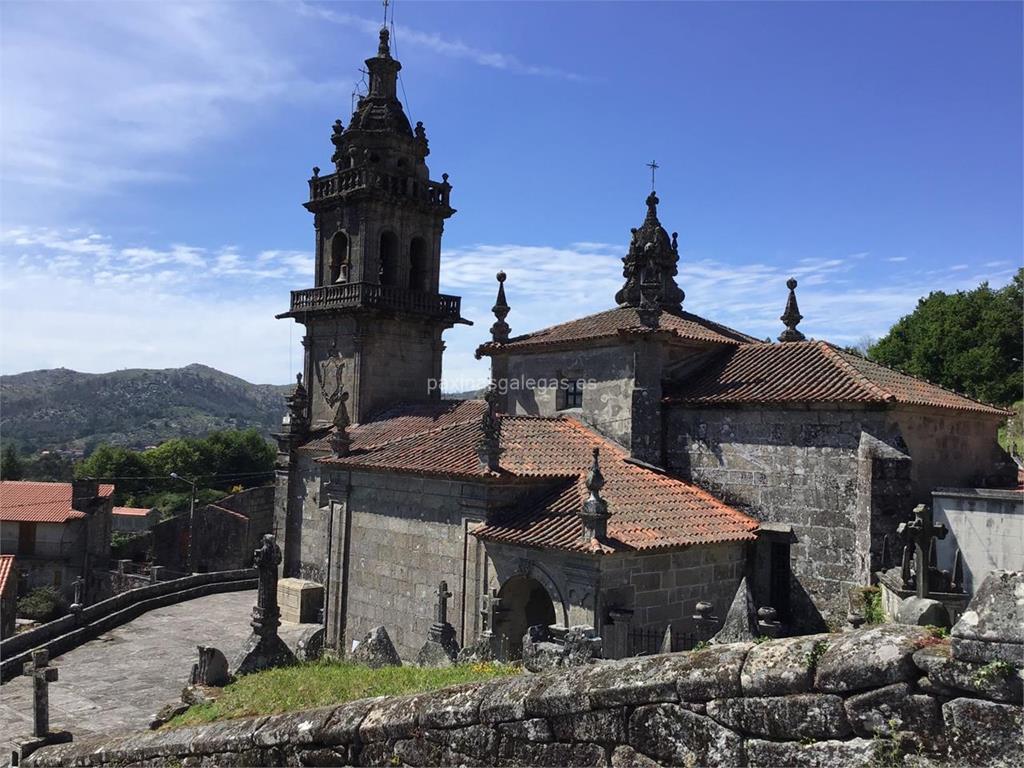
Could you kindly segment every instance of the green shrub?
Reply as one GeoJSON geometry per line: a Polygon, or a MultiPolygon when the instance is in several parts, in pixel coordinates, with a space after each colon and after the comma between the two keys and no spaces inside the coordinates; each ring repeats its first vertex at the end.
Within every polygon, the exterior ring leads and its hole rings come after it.
{"type": "Polygon", "coordinates": [[[59,618],[68,612],[68,606],[59,593],[51,587],[41,587],[35,589],[17,602],[17,617],[29,619],[45,623],[59,618]]]}

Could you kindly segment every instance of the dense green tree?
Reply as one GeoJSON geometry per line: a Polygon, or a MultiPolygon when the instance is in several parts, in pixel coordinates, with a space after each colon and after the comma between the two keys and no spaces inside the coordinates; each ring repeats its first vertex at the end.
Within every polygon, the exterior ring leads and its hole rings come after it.
{"type": "Polygon", "coordinates": [[[15,447],[10,445],[4,448],[0,457],[0,479],[5,480],[21,480],[24,476],[24,465],[15,447]]]}
{"type": "Polygon", "coordinates": [[[934,292],[921,299],[913,313],[902,318],[891,328],[888,334],[870,347],[869,356],[874,360],[984,401],[1008,405],[1022,397],[1022,335],[1024,325],[1024,269],[1020,269],[1009,285],[995,290],[985,283],[973,290],[953,293],[934,292]]]}
{"type": "Polygon", "coordinates": [[[272,478],[276,450],[255,429],[241,431],[231,430],[213,433],[204,438],[177,438],[141,452],[119,447],[101,445],[74,469],[77,477],[93,477],[114,482],[116,486],[115,501],[118,505],[154,506],[167,513],[176,513],[188,509],[190,491],[184,484],[170,478],[172,473],[197,481],[198,503],[208,503],[238,485],[244,488],[264,484],[272,478]]]}
{"type": "Polygon", "coordinates": [[[153,491],[153,483],[150,477],[151,473],[141,453],[123,447],[101,444],[84,460],[75,466],[75,476],[81,478],[90,477],[115,484],[115,505],[124,505],[128,496],[140,496],[153,491]]]}
{"type": "Polygon", "coordinates": [[[30,458],[26,461],[25,478],[30,480],[50,482],[70,482],[73,476],[73,464],[70,458],[53,451],[49,451],[30,458]]]}

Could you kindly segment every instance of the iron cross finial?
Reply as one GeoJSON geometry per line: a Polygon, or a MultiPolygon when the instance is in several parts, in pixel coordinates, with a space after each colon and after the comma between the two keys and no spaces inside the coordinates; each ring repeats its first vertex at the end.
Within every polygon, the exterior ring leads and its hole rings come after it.
{"type": "Polygon", "coordinates": [[[654,159],[651,162],[647,164],[647,167],[651,169],[651,176],[652,192],[655,188],[655,174],[656,170],[660,167],[654,159]]]}

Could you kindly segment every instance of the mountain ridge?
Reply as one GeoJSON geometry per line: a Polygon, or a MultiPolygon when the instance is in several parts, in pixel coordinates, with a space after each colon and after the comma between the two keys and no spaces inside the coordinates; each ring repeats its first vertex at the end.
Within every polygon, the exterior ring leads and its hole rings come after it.
{"type": "Polygon", "coordinates": [[[279,424],[286,407],[283,399],[293,385],[256,384],[197,362],[178,368],[129,368],[103,373],[85,373],[66,368],[42,369],[0,376],[0,437],[27,453],[49,448],[88,452],[100,442],[142,449],[176,437],[200,437],[216,430],[256,428],[268,436],[279,424]]]}

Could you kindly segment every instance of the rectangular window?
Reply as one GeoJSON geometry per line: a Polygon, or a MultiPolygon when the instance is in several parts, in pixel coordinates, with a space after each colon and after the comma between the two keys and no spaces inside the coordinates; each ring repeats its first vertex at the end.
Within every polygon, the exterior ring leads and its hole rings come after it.
{"type": "Polygon", "coordinates": [[[582,380],[577,379],[566,381],[563,398],[563,409],[581,408],[583,399],[583,384],[582,380]]]}
{"type": "Polygon", "coordinates": [[[36,522],[19,522],[19,532],[18,555],[32,555],[35,553],[36,537],[36,522]]]}

